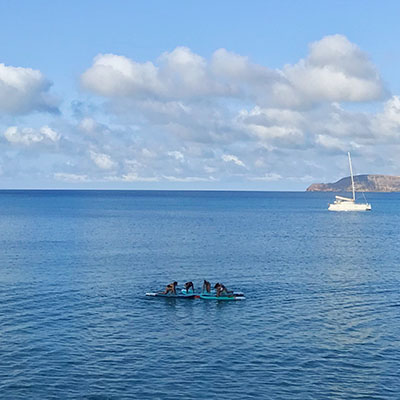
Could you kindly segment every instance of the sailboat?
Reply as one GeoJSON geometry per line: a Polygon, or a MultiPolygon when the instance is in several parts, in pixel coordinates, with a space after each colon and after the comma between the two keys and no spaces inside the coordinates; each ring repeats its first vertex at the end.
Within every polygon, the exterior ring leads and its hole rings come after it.
{"type": "Polygon", "coordinates": [[[351,159],[350,152],[348,152],[348,156],[350,169],[351,180],[353,197],[349,198],[340,196],[335,196],[335,202],[329,204],[328,210],[335,211],[367,211],[371,210],[371,205],[368,203],[356,203],[355,198],[355,189],[353,175],[351,159]]]}

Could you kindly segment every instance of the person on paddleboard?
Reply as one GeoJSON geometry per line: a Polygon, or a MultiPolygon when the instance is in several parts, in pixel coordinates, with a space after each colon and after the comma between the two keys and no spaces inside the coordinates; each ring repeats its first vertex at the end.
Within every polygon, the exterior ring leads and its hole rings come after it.
{"type": "Polygon", "coordinates": [[[216,296],[218,297],[222,294],[228,294],[228,291],[224,285],[220,283],[216,283],[214,287],[215,290],[216,288],[216,296]]]}
{"type": "Polygon", "coordinates": [[[172,283],[168,285],[167,284],[165,291],[161,294],[168,294],[170,293],[176,295],[176,286],[178,285],[178,281],[177,283],[176,281],[172,283]]]}
{"type": "Polygon", "coordinates": [[[209,282],[206,280],[204,280],[202,288],[202,292],[205,292],[210,293],[211,291],[211,286],[210,282],[209,282]]]}
{"type": "Polygon", "coordinates": [[[190,288],[192,288],[193,293],[195,290],[193,283],[194,282],[188,281],[190,282],[187,282],[184,284],[186,292],[187,293],[189,293],[190,288]]]}

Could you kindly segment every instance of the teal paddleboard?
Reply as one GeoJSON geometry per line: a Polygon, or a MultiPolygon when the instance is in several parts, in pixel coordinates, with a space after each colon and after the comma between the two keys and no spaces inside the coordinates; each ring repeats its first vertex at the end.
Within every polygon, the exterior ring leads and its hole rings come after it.
{"type": "Polygon", "coordinates": [[[243,295],[237,296],[239,295],[225,296],[217,296],[213,294],[203,294],[204,293],[200,294],[200,296],[201,299],[209,300],[228,301],[234,301],[245,300],[245,298],[243,295]]]}

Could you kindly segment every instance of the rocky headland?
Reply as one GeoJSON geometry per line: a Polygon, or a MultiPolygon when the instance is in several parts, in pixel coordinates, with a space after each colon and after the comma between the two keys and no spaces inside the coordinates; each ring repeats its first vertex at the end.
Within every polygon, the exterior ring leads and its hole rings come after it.
{"type": "MultiPolygon", "coordinates": [[[[356,175],[354,178],[355,190],[363,192],[400,192],[400,176],[376,175],[356,175]]],[[[315,183],[309,186],[306,190],[309,191],[336,192],[351,192],[352,190],[350,176],[341,179],[334,183],[315,183]]]]}

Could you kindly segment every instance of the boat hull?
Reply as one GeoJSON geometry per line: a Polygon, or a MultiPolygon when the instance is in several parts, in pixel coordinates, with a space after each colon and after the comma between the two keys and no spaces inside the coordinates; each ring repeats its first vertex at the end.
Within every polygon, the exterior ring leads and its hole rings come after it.
{"type": "Polygon", "coordinates": [[[361,203],[345,202],[341,202],[339,203],[333,203],[329,204],[328,210],[333,211],[370,211],[371,209],[371,205],[367,203],[361,203]]]}

